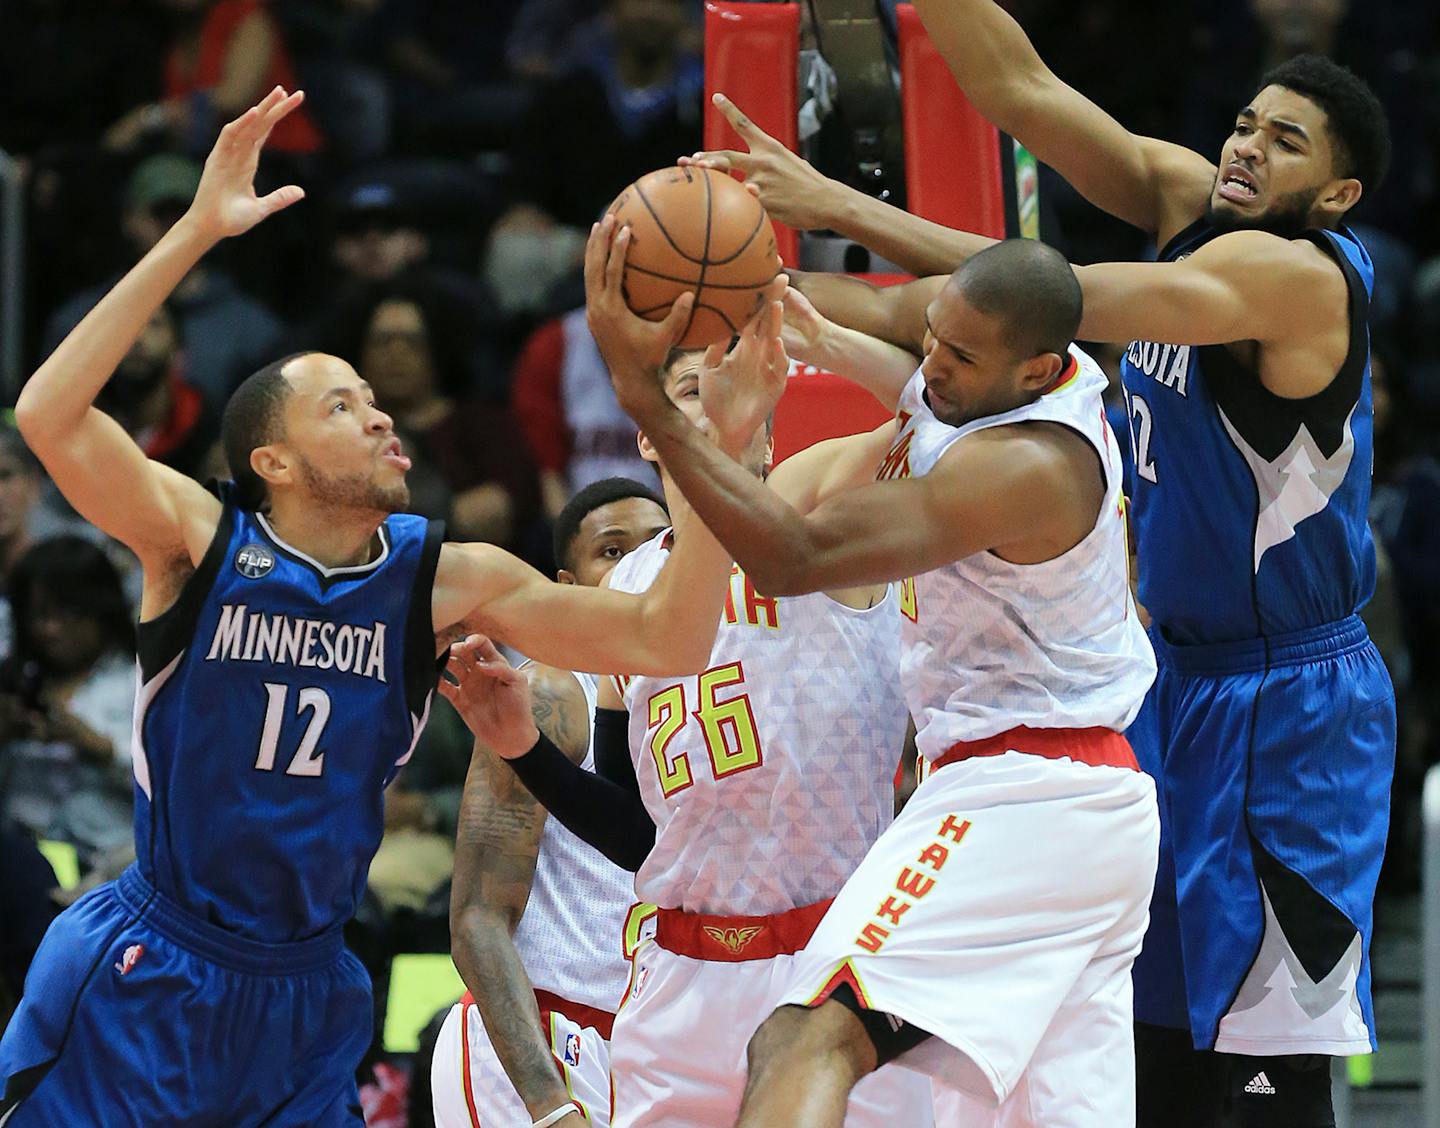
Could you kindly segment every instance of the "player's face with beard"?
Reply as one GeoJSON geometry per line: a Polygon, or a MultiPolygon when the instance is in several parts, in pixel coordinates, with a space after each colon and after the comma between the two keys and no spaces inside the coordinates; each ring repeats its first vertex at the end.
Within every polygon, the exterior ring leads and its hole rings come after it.
{"type": "Polygon", "coordinates": [[[1271,86],[1261,91],[1237,116],[1234,130],[1223,148],[1207,214],[1208,221],[1219,230],[1261,230],[1292,238],[1307,228],[1326,224],[1327,217],[1320,203],[1333,193],[1340,179],[1335,172],[1335,153],[1325,113],[1313,101],[1283,87],[1271,86]]]}
{"type": "Polygon", "coordinates": [[[392,420],[375,405],[372,391],[343,360],[322,354],[307,354],[286,367],[286,377],[293,391],[286,403],[285,446],[296,467],[294,479],[314,503],[323,508],[392,513],[408,509],[410,493],[404,477],[410,465],[393,430],[392,420]]]}

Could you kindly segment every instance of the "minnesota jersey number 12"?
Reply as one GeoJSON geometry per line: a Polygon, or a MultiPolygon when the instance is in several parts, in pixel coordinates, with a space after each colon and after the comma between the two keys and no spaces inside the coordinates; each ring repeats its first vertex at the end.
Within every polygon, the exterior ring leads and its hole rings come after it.
{"type": "MultiPolygon", "coordinates": [[[[309,722],[296,752],[285,771],[286,775],[302,777],[320,777],[324,766],[324,753],[315,753],[331,711],[331,702],[327,692],[317,687],[307,687],[300,690],[297,705],[297,715],[311,709],[309,722]]],[[[282,730],[290,686],[282,684],[264,683],[268,699],[255,766],[258,771],[274,771],[278,743],[282,730]]]]}

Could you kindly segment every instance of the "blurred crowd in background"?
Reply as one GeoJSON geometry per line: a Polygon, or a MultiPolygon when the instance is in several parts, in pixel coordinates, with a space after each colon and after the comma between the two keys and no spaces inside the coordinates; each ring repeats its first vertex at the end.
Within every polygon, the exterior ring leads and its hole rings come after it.
{"type": "MultiPolygon", "coordinates": [[[[276,84],[307,91],[305,106],[277,129],[261,163],[259,191],[296,181],[308,200],[215,252],[179,286],[106,387],[102,403],[152,456],[202,480],[224,473],[216,444],[219,414],[231,390],[255,368],[288,352],[314,348],[344,356],[374,388],[411,454],[414,509],[448,519],[452,537],[500,543],[550,573],[548,523],[574,489],[616,473],[652,482],[584,322],[579,263],[589,224],[630,179],[700,148],[703,91],[701,2],[693,0],[10,0],[0,6],[0,148],[23,168],[26,215],[24,369],[29,372],[186,208],[217,130],[276,84]]],[[[1366,196],[1354,219],[1378,266],[1372,317],[1377,438],[1373,522],[1382,558],[1380,591],[1366,614],[1396,681],[1402,720],[1394,825],[1385,881],[1402,890],[1416,884],[1419,777],[1440,755],[1440,6],[1405,0],[1170,0],[1008,0],[1052,68],[1131,127],[1215,155],[1260,73],[1287,56],[1312,51],[1335,56],[1373,84],[1389,112],[1396,158],[1387,184],[1366,196]]],[[[136,572],[124,553],[69,511],[8,423],[0,426],[0,913],[0,1024],[48,915],[26,893],[55,881],[28,845],[38,838],[70,844],[91,881],[113,874],[128,857],[136,572]]],[[[390,795],[386,836],[354,942],[378,969],[387,950],[448,947],[445,906],[454,824],[470,747],[468,732],[440,700],[422,746],[390,795]]],[[[1093,210],[1048,171],[1041,176],[1047,236],[1079,263],[1154,254],[1139,234],[1093,210]]]]}

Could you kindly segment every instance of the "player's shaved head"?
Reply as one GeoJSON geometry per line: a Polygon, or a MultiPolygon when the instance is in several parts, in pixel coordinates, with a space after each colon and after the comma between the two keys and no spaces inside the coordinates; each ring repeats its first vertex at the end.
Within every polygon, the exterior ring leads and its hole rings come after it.
{"type": "Polygon", "coordinates": [[[221,436],[227,464],[238,491],[238,502],[243,509],[258,510],[264,506],[267,496],[264,482],[251,466],[250,457],[253,450],[282,438],[284,433],[283,408],[293,390],[283,371],[289,364],[314,352],[310,350],[291,354],[267,365],[246,378],[231,396],[223,412],[221,436]]]}
{"type": "Polygon", "coordinates": [[[975,255],[954,272],[946,288],[957,293],[977,312],[1002,322],[1004,336],[1017,357],[1026,358],[1048,352],[1064,357],[1078,330],[1083,308],[1082,291],[1070,264],[1060,252],[1042,242],[1026,239],[1005,240],[975,255]]]}

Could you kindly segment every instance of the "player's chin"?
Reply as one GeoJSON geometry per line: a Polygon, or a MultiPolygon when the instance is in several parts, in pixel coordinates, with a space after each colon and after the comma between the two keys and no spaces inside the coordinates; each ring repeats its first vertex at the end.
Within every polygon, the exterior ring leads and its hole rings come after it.
{"type": "Polygon", "coordinates": [[[380,503],[378,508],[387,513],[401,513],[409,511],[411,498],[408,486],[403,480],[397,485],[389,485],[378,490],[380,503]]]}

